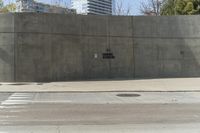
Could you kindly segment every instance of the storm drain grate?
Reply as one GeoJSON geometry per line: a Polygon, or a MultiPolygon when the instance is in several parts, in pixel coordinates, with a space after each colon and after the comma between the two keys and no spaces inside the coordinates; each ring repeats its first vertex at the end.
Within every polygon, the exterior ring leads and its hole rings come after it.
{"type": "Polygon", "coordinates": [[[118,94],[115,96],[122,97],[138,97],[142,95],[138,94],[133,94],[125,93],[121,93],[123,94],[118,94]]]}

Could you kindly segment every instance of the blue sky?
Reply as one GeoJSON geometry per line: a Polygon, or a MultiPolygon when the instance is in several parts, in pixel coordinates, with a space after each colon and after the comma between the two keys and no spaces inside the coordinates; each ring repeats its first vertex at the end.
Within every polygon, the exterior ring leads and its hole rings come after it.
{"type": "MultiPolygon", "coordinates": [[[[131,7],[131,14],[138,15],[140,14],[139,7],[140,7],[140,3],[143,1],[144,1],[146,0],[119,0],[122,1],[124,2],[124,7],[132,6],[131,7]]],[[[36,0],[38,1],[46,3],[51,3],[57,1],[55,0],[36,0]]],[[[68,4],[70,4],[70,0],[59,0],[62,1],[67,1],[68,4]]],[[[14,0],[4,0],[7,1],[16,1],[14,0]]],[[[118,0],[116,0],[116,1],[120,1],[118,0]]]]}

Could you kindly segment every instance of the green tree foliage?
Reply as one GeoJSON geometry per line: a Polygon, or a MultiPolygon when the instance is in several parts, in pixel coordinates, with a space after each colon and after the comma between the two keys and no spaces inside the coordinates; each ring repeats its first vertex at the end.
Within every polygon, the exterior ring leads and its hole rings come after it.
{"type": "Polygon", "coordinates": [[[11,12],[15,12],[16,8],[16,4],[12,3],[10,4],[9,4],[3,7],[2,10],[3,13],[11,12]]]}
{"type": "Polygon", "coordinates": [[[161,15],[175,15],[176,14],[175,5],[175,0],[168,0],[166,1],[165,2],[162,6],[161,9],[161,15]]]}
{"type": "Polygon", "coordinates": [[[3,8],[4,4],[3,5],[3,0],[0,0],[0,9],[3,8]]]}
{"type": "Polygon", "coordinates": [[[16,10],[16,4],[12,3],[5,5],[4,6],[3,0],[0,0],[0,13],[4,13],[13,12],[16,10]]]}
{"type": "Polygon", "coordinates": [[[161,15],[191,15],[200,14],[200,0],[166,0],[161,9],[161,15]]]}

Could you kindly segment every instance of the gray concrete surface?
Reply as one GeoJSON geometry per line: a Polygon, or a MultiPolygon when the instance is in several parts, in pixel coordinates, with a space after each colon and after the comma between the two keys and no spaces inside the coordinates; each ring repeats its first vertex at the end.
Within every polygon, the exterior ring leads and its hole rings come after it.
{"type": "MultiPolygon", "coordinates": [[[[138,97],[118,97],[116,96],[119,92],[105,92],[101,93],[0,93],[0,97],[5,97],[0,100],[0,132],[13,133],[31,133],[52,132],[56,133],[67,132],[77,133],[92,132],[100,132],[105,133],[122,132],[127,133],[131,132],[152,133],[187,132],[196,133],[200,131],[199,121],[200,123],[200,111],[199,100],[200,102],[199,92],[136,92],[142,96],[138,97]]],[[[131,94],[134,92],[120,92],[123,93],[131,94]]]]}
{"type": "Polygon", "coordinates": [[[79,133],[80,131],[83,132],[87,133],[89,132],[94,133],[92,132],[103,133],[139,133],[156,133],[154,132],[161,133],[171,133],[172,131],[176,133],[189,133],[187,132],[195,133],[199,132],[199,124],[189,124],[171,125],[172,124],[166,125],[167,124],[163,125],[162,124],[156,125],[152,124],[148,124],[147,126],[146,124],[144,129],[144,125],[119,125],[105,126],[78,126],[78,129],[72,126],[73,127],[59,127],[60,131],[65,132],[68,130],[72,132],[79,133]]]}
{"type": "Polygon", "coordinates": [[[199,88],[200,84],[200,78],[171,78],[169,79],[164,79],[132,80],[123,80],[101,81],[88,81],[66,82],[49,82],[45,83],[29,82],[0,82],[0,92],[110,92],[114,91],[121,92],[119,91],[146,92],[178,92],[199,92],[200,90],[199,88]]]}
{"type": "Polygon", "coordinates": [[[0,81],[14,81],[14,46],[14,16],[11,14],[0,14],[0,81]]]}
{"type": "MultiPolygon", "coordinates": [[[[11,105],[20,104],[20,103],[24,104],[23,101],[27,104],[33,104],[37,103],[40,104],[47,103],[45,104],[52,103],[58,103],[75,104],[134,104],[186,104],[196,104],[200,103],[200,92],[64,92],[56,92],[51,93],[45,92],[46,93],[30,92],[18,92],[16,93],[2,93],[0,94],[1,98],[1,104],[4,105],[11,105]],[[119,94],[137,94],[141,95],[137,97],[124,97],[116,96],[119,94]]],[[[4,108],[4,106],[0,106],[0,108],[4,108]]]]}
{"type": "Polygon", "coordinates": [[[14,133],[46,133],[48,130],[48,133],[64,133],[68,132],[73,133],[156,133],[154,132],[163,133],[171,133],[172,131],[176,133],[189,133],[187,132],[194,133],[198,133],[199,131],[199,124],[188,124],[174,125],[168,124],[170,125],[146,125],[145,129],[143,126],[144,125],[120,125],[104,126],[106,125],[100,126],[102,125],[96,126],[87,125],[65,126],[56,126],[52,127],[46,126],[33,126],[29,127],[25,126],[11,127],[12,126],[6,127],[1,127],[1,131],[3,132],[14,133]]]}
{"type": "Polygon", "coordinates": [[[170,132],[177,133],[189,133],[187,132],[194,133],[199,133],[200,129],[199,130],[200,124],[196,124],[192,123],[190,124],[181,124],[177,125],[169,124],[153,124],[139,125],[137,124],[123,125],[78,125],[72,126],[74,125],[64,126],[13,126],[8,126],[0,127],[0,129],[2,132],[11,133],[47,133],[45,132],[52,133],[64,133],[68,132],[73,133],[172,133],[170,132]]]}
{"type": "Polygon", "coordinates": [[[200,61],[199,46],[200,32],[199,22],[200,16],[178,16],[148,17],[140,16],[136,17],[108,16],[89,16],[73,15],[51,14],[23,13],[17,14],[0,14],[0,63],[0,81],[19,82],[35,82],[62,81],[112,79],[164,78],[185,77],[200,77],[199,65],[200,61]],[[102,53],[110,52],[116,57],[113,59],[103,59],[102,53]]]}

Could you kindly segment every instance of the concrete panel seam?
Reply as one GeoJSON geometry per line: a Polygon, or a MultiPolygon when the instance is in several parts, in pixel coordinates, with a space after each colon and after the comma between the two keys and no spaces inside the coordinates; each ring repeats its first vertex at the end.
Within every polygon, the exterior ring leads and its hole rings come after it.
{"type": "Polygon", "coordinates": [[[200,37],[156,37],[150,36],[146,37],[148,36],[144,37],[146,36],[141,37],[137,36],[132,37],[138,39],[138,38],[141,39],[139,38],[143,39],[141,38],[148,39],[200,39],[200,37]]]}
{"type": "MultiPolygon", "coordinates": [[[[75,34],[61,33],[49,33],[45,32],[47,33],[43,32],[16,32],[14,33],[23,34],[36,34],[41,35],[39,34],[44,35],[42,34],[51,35],[49,34],[53,35],[51,34],[56,35],[65,35],[68,36],[66,35],[71,36],[76,36],[80,35],[80,34],[75,34]]],[[[107,35],[97,35],[83,34],[81,32],[81,35],[81,36],[86,37],[107,37],[107,35]]],[[[119,35],[121,36],[109,35],[110,37],[125,38],[132,38],[132,36],[123,36],[119,35]]],[[[13,33],[15,32],[11,32],[9,33],[13,33]]]]}
{"type": "Polygon", "coordinates": [[[136,65],[135,57],[135,53],[134,50],[135,52],[134,41],[134,28],[133,17],[131,17],[132,33],[132,38],[133,52],[133,62],[132,60],[133,64],[133,78],[136,78],[135,72],[136,70],[135,71],[136,65]]]}

